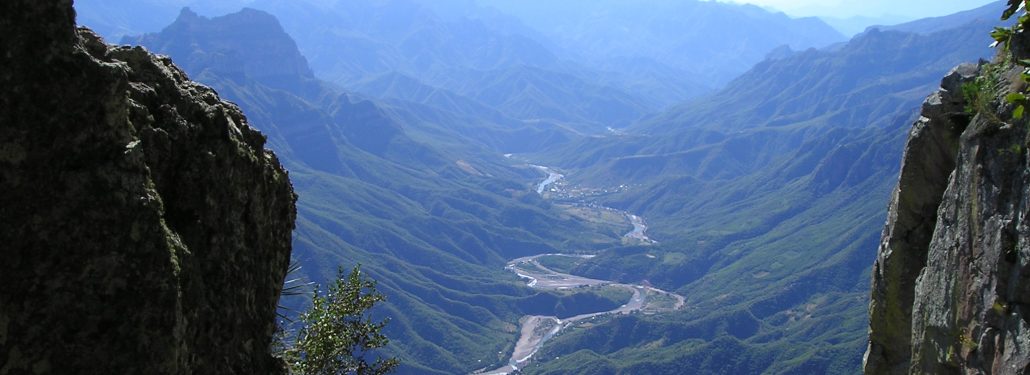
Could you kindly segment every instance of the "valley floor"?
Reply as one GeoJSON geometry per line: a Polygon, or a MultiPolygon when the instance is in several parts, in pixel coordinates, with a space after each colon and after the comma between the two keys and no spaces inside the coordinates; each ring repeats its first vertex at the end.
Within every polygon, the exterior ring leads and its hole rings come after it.
{"type": "Polygon", "coordinates": [[[543,345],[548,340],[568,328],[580,323],[607,316],[637,312],[654,313],[681,309],[685,304],[685,298],[680,295],[641,284],[625,284],[612,281],[587,278],[555,271],[540,264],[537,259],[547,256],[574,257],[591,257],[588,255],[542,254],[534,256],[519,258],[509,262],[506,268],[528,281],[528,285],[534,288],[545,290],[563,290],[602,285],[624,288],[632,291],[632,297],[624,304],[613,310],[584,314],[562,319],[552,316],[527,316],[520,319],[521,328],[519,340],[516,344],[507,366],[483,373],[492,375],[501,374],[508,374],[516,370],[530,359],[543,345]],[[668,306],[669,297],[676,301],[668,306]]]}

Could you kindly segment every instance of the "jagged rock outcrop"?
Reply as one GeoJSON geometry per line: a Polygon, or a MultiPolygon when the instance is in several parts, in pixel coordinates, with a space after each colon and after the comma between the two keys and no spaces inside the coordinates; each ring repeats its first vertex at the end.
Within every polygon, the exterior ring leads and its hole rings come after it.
{"type": "Polygon", "coordinates": [[[76,29],[71,1],[6,0],[0,4],[0,155],[0,355],[0,374],[108,374],[255,374],[282,373],[282,365],[268,352],[275,327],[275,309],[289,259],[296,199],[286,173],[273,153],[264,149],[265,137],[249,125],[237,106],[220,100],[214,91],[191,81],[168,58],[151,55],[141,48],[110,47],[88,29],[76,29]]]}
{"type": "Polygon", "coordinates": [[[176,57],[177,64],[197,77],[202,77],[209,73],[224,79],[230,79],[238,83],[252,79],[272,88],[285,90],[307,98],[317,98],[322,88],[293,39],[285,32],[277,19],[272,15],[262,11],[246,8],[238,12],[214,18],[202,17],[185,7],[174,22],[159,33],[123,38],[122,44],[140,45],[162,54],[176,57]]]}
{"type": "MultiPolygon", "coordinates": [[[[998,63],[987,66],[962,65],[945,78],[941,90],[927,98],[920,120],[914,125],[905,151],[900,179],[890,206],[888,219],[874,267],[870,311],[870,342],[864,365],[867,374],[927,373],[932,374],[1030,374],[1030,196],[1030,160],[1028,156],[1028,121],[1011,117],[1012,106],[1003,99],[1007,93],[1023,89],[1019,76],[1021,69],[998,63]],[[961,93],[965,83],[983,97],[975,103],[965,103],[968,96],[961,93]],[[964,112],[967,105],[979,111],[972,117],[964,112]]],[[[1020,38],[1013,41],[1014,59],[1026,58],[1020,51],[1027,41],[1020,38]]]]}
{"type": "Polygon", "coordinates": [[[942,83],[941,88],[924,102],[921,118],[913,125],[904,152],[902,170],[889,207],[887,223],[872,273],[873,281],[870,311],[871,323],[870,345],[866,355],[866,371],[872,373],[906,373],[908,369],[908,354],[910,350],[912,304],[916,279],[925,265],[927,250],[937,218],[936,211],[948,182],[949,173],[954,169],[959,137],[969,122],[969,117],[964,111],[965,102],[961,90],[962,83],[972,80],[977,72],[976,66],[963,65],[949,73],[942,83]]]}

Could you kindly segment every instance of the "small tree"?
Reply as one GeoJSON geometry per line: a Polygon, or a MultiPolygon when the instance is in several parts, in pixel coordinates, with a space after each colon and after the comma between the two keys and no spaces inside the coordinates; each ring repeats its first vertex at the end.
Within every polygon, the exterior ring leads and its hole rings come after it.
{"type": "Polygon", "coordinates": [[[284,350],[283,355],[291,373],[306,375],[329,375],[344,374],[373,375],[390,373],[399,363],[395,358],[385,359],[378,357],[371,363],[368,357],[372,350],[385,346],[389,341],[381,332],[387,321],[375,322],[366,314],[377,303],[386,298],[375,290],[376,282],[363,278],[358,265],[346,276],[342,266],[338,271],[338,278],[329,286],[326,295],[320,295],[317,286],[313,294],[311,309],[300,316],[298,330],[293,345],[284,350]]]}
{"type": "MultiPolygon", "coordinates": [[[[996,42],[991,46],[1000,46],[1004,49],[1002,56],[1011,60],[1023,68],[1021,79],[1024,84],[1030,84],[1030,59],[1025,59],[1026,49],[1017,52],[1021,55],[1016,57],[1012,47],[1013,38],[1018,34],[1024,33],[1030,26],[1030,0],[1008,0],[1006,9],[1001,16],[1001,20],[1007,20],[1019,13],[1018,20],[1010,27],[997,27],[990,33],[996,42]]],[[[1018,120],[1023,118],[1027,107],[1030,107],[1030,94],[1025,88],[1015,92],[1010,92],[1005,96],[1005,100],[1014,106],[1012,110],[1012,118],[1018,120]]],[[[1024,38],[1022,43],[1026,43],[1024,38]]]]}

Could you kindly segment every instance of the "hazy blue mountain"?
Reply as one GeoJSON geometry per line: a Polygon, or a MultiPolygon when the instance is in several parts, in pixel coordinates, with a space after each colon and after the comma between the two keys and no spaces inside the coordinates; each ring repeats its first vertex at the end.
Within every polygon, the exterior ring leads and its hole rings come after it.
{"type": "Polygon", "coordinates": [[[866,341],[866,305],[869,271],[885,213],[884,206],[896,178],[903,142],[920,102],[947,70],[959,63],[990,56],[988,32],[994,24],[975,20],[962,26],[925,35],[892,31],[870,31],[833,50],[811,50],[762,62],[713,96],[680,106],[638,124],[624,135],[586,141],[546,156],[546,160],[578,167],[571,175],[587,185],[640,184],[626,192],[599,198],[600,202],[644,215],[659,245],[608,252],[573,266],[571,271],[599,278],[642,279],[686,295],[691,310],[674,316],[618,318],[595,329],[571,333],[558,338],[540,358],[557,358],[529,370],[534,373],[667,373],[675,368],[693,368],[700,372],[759,373],[857,373],[866,341]]]}
{"type": "Polygon", "coordinates": [[[927,92],[936,87],[940,76],[956,64],[990,56],[993,52],[986,47],[992,23],[978,21],[928,35],[874,31],[860,35],[844,46],[832,51],[809,50],[785,58],[763,61],[715,95],[679,106],[640,123],[624,135],[588,139],[542,156],[547,160],[577,169],[584,184],[597,184],[613,181],[644,183],[640,189],[613,199],[623,205],[647,214],[654,213],[652,230],[669,239],[696,240],[700,232],[682,229],[709,226],[731,234],[732,220],[715,226],[704,223],[736,217],[759,221],[768,216],[770,223],[780,223],[787,217],[776,217],[777,213],[797,214],[795,206],[781,202],[770,203],[779,209],[751,213],[763,199],[751,200],[756,195],[791,197],[781,189],[795,189],[808,185],[816,196],[832,193],[845,181],[856,184],[878,174],[894,171],[899,152],[871,151],[888,142],[899,148],[901,136],[927,92]]]}
{"type": "Polygon", "coordinates": [[[518,120],[497,109],[465,96],[443,89],[429,86],[414,78],[397,73],[387,73],[353,85],[358,91],[381,99],[380,104],[395,110],[395,114],[404,118],[405,122],[422,124],[410,130],[432,139],[439,145],[446,148],[461,148],[475,145],[481,150],[490,150],[494,154],[534,152],[569,140],[577,132],[553,121],[532,121],[518,120]]]}
{"type": "Polygon", "coordinates": [[[820,16],[819,18],[843,34],[847,36],[851,37],[866,30],[868,27],[876,25],[894,25],[906,22],[912,18],[900,16],[885,15],[877,17],[863,16],[839,17],[834,17],[820,16]]]}
{"type": "Polygon", "coordinates": [[[883,126],[899,110],[908,110],[936,85],[941,73],[970,58],[990,56],[990,37],[984,33],[994,27],[995,21],[976,20],[960,28],[924,35],[909,33],[873,30],[859,36],[840,48],[828,51],[808,50],[785,58],[764,61],[736,79],[718,94],[677,107],[643,122],[640,126],[643,132],[655,134],[677,128],[698,128],[740,130],[760,126],[781,126],[823,117],[831,119],[830,124],[841,126],[883,126]],[[756,96],[764,98],[749,105],[742,98],[756,96]],[[871,123],[849,120],[857,116],[871,123]]]}
{"type": "Polygon", "coordinates": [[[657,107],[643,105],[644,101],[622,91],[615,85],[622,81],[612,79],[605,84],[587,82],[582,69],[558,60],[548,47],[517,21],[491,10],[472,7],[461,13],[453,9],[441,15],[436,13],[445,2],[431,6],[415,0],[395,0],[375,2],[333,2],[260,0],[249,5],[278,15],[286,29],[296,36],[300,49],[309,57],[316,75],[340,85],[378,98],[400,99],[397,92],[381,91],[392,86],[367,82],[376,77],[418,76],[420,85],[439,87],[495,107],[508,117],[524,120],[546,119],[551,122],[575,123],[580,130],[602,131],[608,126],[625,125],[657,107]],[[599,124],[601,115],[595,111],[600,105],[616,115],[612,123],[599,124]],[[489,92],[472,92],[469,87],[480,87],[489,92]],[[486,82],[496,76],[499,82],[486,82]],[[614,99],[599,97],[601,93],[614,99]]]}
{"type": "Polygon", "coordinates": [[[248,4],[253,0],[223,0],[215,1],[193,0],[116,0],[75,0],[77,23],[89,27],[111,42],[116,42],[125,36],[138,35],[148,32],[157,32],[174,21],[182,8],[189,7],[202,14],[207,15],[214,14],[218,15],[236,11],[248,4]]]}
{"type": "Polygon", "coordinates": [[[1006,1],[997,1],[992,3],[973,9],[944,16],[926,18],[904,23],[882,26],[872,26],[881,30],[892,30],[923,34],[928,34],[943,30],[949,29],[961,24],[973,21],[977,21],[989,23],[995,23],[999,22],[1001,13],[1006,9],[1006,1]]]}
{"type": "Polygon", "coordinates": [[[660,62],[653,58],[642,56],[619,56],[596,61],[598,72],[587,77],[595,81],[616,87],[644,101],[654,107],[662,109],[689,99],[700,97],[715,91],[715,86],[707,78],[690,73],[675,65],[660,62]]]}
{"type": "Polygon", "coordinates": [[[541,31],[569,53],[585,61],[587,66],[600,65],[611,71],[630,71],[633,65],[613,65],[621,58],[645,58],[674,69],[702,84],[714,87],[721,86],[759,61],[772,49],[781,45],[788,45],[795,49],[823,46],[845,40],[844,36],[820,20],[813,18],[793,19],[781,13],[772,13],[754,6],[714,2],[665,0],[648,2],[646,6],[631,0],[605,0],[599,1],[575,0],[547,3],[510,0],[481,1],[485,5],[493,6],[520,17],[525,23],[541,31]]]}
{"type": "Polygon", "coordinates": [[[573,127],[601,129],[627,126],[649,111],[657,109],[644,101],[622,92],[616,88],[587,81],[574,75],[528,66],[518,66],[511,68],[487,71],[465,72],[462,79],[440,83],[444,87],[492,106],[516,118],[535,121],[548,120],[577,124],[592,124],[593,126],[574,125],[573,127]]]}
{"type": "Polygon", "coordinates": [[[573,273],[614,280],[648,283],[686,295],[688,308],[674,313],[603,318],[585,328],[566,331],[546,345],[526,373],[677,373],[687,368],[706,373],[856,373],[865,341],[868,274],[887,197],[897,173],[900,148],[918,105],[951,66],[991,55],[987,33],[995,22],[985,9],[864,32],[849,41],[818,19],[794,19],[754,7],[711,2],[659,0],[644,7],[627,0],[541,2],[456,0],[240,0],[214,4],[199,2],[84,2],[80,15],[116,33],[132,30],[163,32],[123,39],[172,56],[190,75],[241,106],[282,158],[300,195],[294,254],[304,266],[302,276],[321,282],[334,275],[336,265],[362,263],[390,299],[376,314],[391,317],[392,350],[406,364],[401,373],[465,373],[502,362],[515,341],[518,318],[525,314],[568,314],[618,306],[621,301],[590,293],[538,293],[502,267],[514,257],[550,252],[597,251],[597,257],[550,265],[573,273]],[[571,186],[608,188],[573,202],[603,204],[644,216],[657,243],[631,245],[620,236],[629,225],[583,220],[532,191],[541,174],[520,159],[561,168],[571,186]],[[153,27],[174,4],[186,4],[197,11],[170,10],[180,17],[170,26],[153,27]],[[199,16],[244,5],[252,8],[215,19],[199,16]],[[127,22],[122,15],[153,12],[127,22]]]}
{"type": "Polygon", "coordinates": [[[443,87],[433,87],[409,76],[397,73],[383,74],[351,85],[356,91],[378,98],[405,100],[467,114],[472,114],[503,123],[554,123],[589,133],[603,132],[606,127],[624,127],[657,108],[648,105],[646,101],[629,95],[609,86],[594,83],[579,77],[539,68],[521,66],[500,70],[463,72],[461,80],[449,80],[438,83],[443,87]]]}
{"type": "MultiPolygon", "coordinates": [[[[614,11],[601,12],[599,6],[583,5],[586,11],[598,10],[597,19],[584,20],[577,12],[560,19],[577,23],[546,32],[527,27],[519,18],[508,14],[504,3],[477,4],[473,1],[388,0],[372,2],[324,0],[239,0],[226,3],[188,2],[200,14],[223,14],[217,10],[243,5],[275,14],[298,43],[317,77],[348,88],[375,76],[396,73],[414,77],[431,86],[453,89],[455,85],[479,85],[483,82],[461,82],[466,77],[476,77],[527,69],[565,78],[550,83],[565,92],[575,93],[588,84],[616,94],[620,103],[604,103],[626,107],[625,97],[646,105],[647,112],[707,93],[748,68],[773,48],[784,44],[801,49],[843,39],[830,28],[814,19],[794,19],[752,8],[705,2],[661,3],[646,7],[629,7],[608,3],[614,11]],[[633,39],[611,32],[632,23],[649,26],[633,39]],[[608,31],[604,22],[620,26],[608,31]],[[727,24],[741,20],[741,24],[728,29],[727,24]],[[688,17],[700,22],[679,22],[688,17]]],[[[133,21],[134,27],[121,28],[113,16],[83,18],[82,22],[102,29],[157,31],[160,20],[173,19],[172,3],[113,1],[99,3],[88,1],[80,5],[84,14],[105,15],[122,3],[134,13],[152,14],[133,21]]],[[[553,111],[532,98],[531,87],[501,82],[494,87],[511,89],[503,99],[519,109],[511,114],[524,120],[552,117],[553,111]]],[[[561,101],[553,103],[572,115],[557,119],[598,122],[590,116],[590,105],[561,101]]],[[[642,114],[619,113],[612,126],[620,126],[642,114]]],[[[598,101],[589,94],[585,98],[571,97],[580,102],[598,101]]],[[[566,5],[546,5],[560,14],[566,5]]],[[[116,38],[125,31],[104,34],[116,38]]]]}
{"type": "Polygon", "coordinates": [[[125,44],[143,45],[173,56],[179,56],[180,66],[202,75],[207,70],[221,77],[238,80],[253,79],[269,87],[299,93],[308,98],[316,98],[323,89],[308,66],[306,59],[299,52],[293,40],[284,32],[276,19],[266,13],[246,8],[241,12],[221,17],[214,23],[187,8],[183,8],[178,18],[160,34],[152,34],[139,38],[126,37],[121,41],[125,44]]]}
{"type": "Polygon", "coordinates": [[[771,162],[800,146],[802,137],[781,138],[774,135],[802,128],[854,128],[858,130],[896,126],[899,119],[906,120],[944,72],[961,62],[989,56],[990,23],[976,21],[965,26],[928,35],[874,31],[860,35],[847,44],[835,50],[810,50],[762,62],[714,95],[680,105],[638,123],[626,135],[604,138],[591,138],[552,153],[548,158],[569,167],[588,169],[581,178],[596,181],[633,179],[646,181],[659,176],[678,176],[684,174],[703,178],[732,177],[765,170],[771,162]]]}
{"type": "Polygon", "coordinates": [[[77,24],[89,27],[112,42],[116,42],[122,37],[128,35],[137,35],[143,32],[150,32],[159,30],[173,21],[176,17],[178,11],[189,4],[192,0],[180,0],[176,1],[164,0],[145,0],[130,2],[114,2],[102,0],[79,0],[75,2],[77,24]]]}
{"type": "Polygon", "coordinates": [[[473,115],[494,120],[499,122],[518,121],[505,116],[502,112],[495,108],[466,96],[442,88],[431,86],[414,77],[394,72],[369,77],[350,86],[356,91],[376,97],[381,98],[397,99],[431,106],[442,110],[473,115]]]}
{"type": "Polygon", "coordinates": [[[345,85],[368,77],[393,71],[423,77],[430,76],[443,69],[461,69],[486,70],[516,65],[553,66],[559,61],[550,50],[531,37],[495,29],[490,19],[459,17],[444,18],[416,0],[391,0],[371,2],[258,0],[249,6],[277,15],[287,29],[299,42],[301,51],[311,60],[312,67],[322,78],[345,85]]]}
{"type": "MultiPolygon", "coordinates": [[[[318,102],[310,99],[308,68],[274,18],[262,11],[248,10],[209,20],[184,10],[178,21],[159,33],[131,39],[182,61],[190,76],[216,88],[223,96],[241,105],[253,124],[263,130],[287,167],[299,196],[297,229],[294,239],[294,255],[304,267],[301,276],[320,282],[334,276],[336,265],[364,264],[364,270],[377,279],[390,300],[376,313],[393,319],[387,331],[393,341],[390,351],[405,361],[401,373],[460,373],[496,363],[515,338],[511,323],[524,313],[573,313],[594,311],[623,303],[588,294],[557,294],[533,292],[502,266],[507,259],[573,244],[581,248],[619,241],[617,236],[562,215],[520,181],[532,180],[539,173],[529,168],[511,167],[500,155],[470,146],[450,148],[442,139],[460,137],[457,130],[416,121],[434,114],[371,101],[321,85],[318,102]],[[225,56],[237,58],[227,71],[225,56]],[[264,50],[281,51],[274,56],[264,55],[264,50]]],[[[285,301],[296,308],[305,301],[285,301]]]]}

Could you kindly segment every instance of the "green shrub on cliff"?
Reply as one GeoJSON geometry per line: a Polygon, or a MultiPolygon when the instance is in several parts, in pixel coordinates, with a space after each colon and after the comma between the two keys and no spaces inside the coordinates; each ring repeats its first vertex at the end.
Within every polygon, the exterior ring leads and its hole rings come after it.
{"type": "Polygon", "coordinates": [[[338,277],[329,287],[327,293],[321,295],[316,288],[313,294],[311,308],[300,317],[300,328],[297,332],[294,344],[283,352],[283,356],[292,374],[312,375],[335,374],[348,374],[369,375],[390,373],[399,363],[395,358],[376,358],[373,362],[368,358],[373,350],[385,346],[389,341],[381,332],[387,321],[375,322],[366,313],[377,303],[384,300],[384,296],[375,290],[375,282],[363,277],[359,267],[355,267],[347,276],[343,269],[338,270],[338,277]]]}
{"type": "MultiPolygon", "coordinates": [[[[1000,46],[1004,49],[1003,56],[1008,60],[1011,56],[1011,44],[1014,37],[1018,34],[1022,34],[1030,24],[1030,13],[1027,9],[1028,0],[1009,0],[1007,8],[1003,13],[1001,19],[1006,20],[1019,13],[1018,21],[1010,27],[997,27],[991,32],[991,36],[996,40],[995,46],[1000,46]]],[[[1025,108],[1030,105],[1030,101],[1026,87],[1030,82],[1030,60],[1026,59],[1018,59],[1012,58],[1016,64],[1024,68],[1021,77],[1024,87],[1018,91],[1009,93],[1005,97],[1006,102],[1013,105],[1012,114],[1012,118],[1018,120],[1024,117],[1025,108]]]]}

